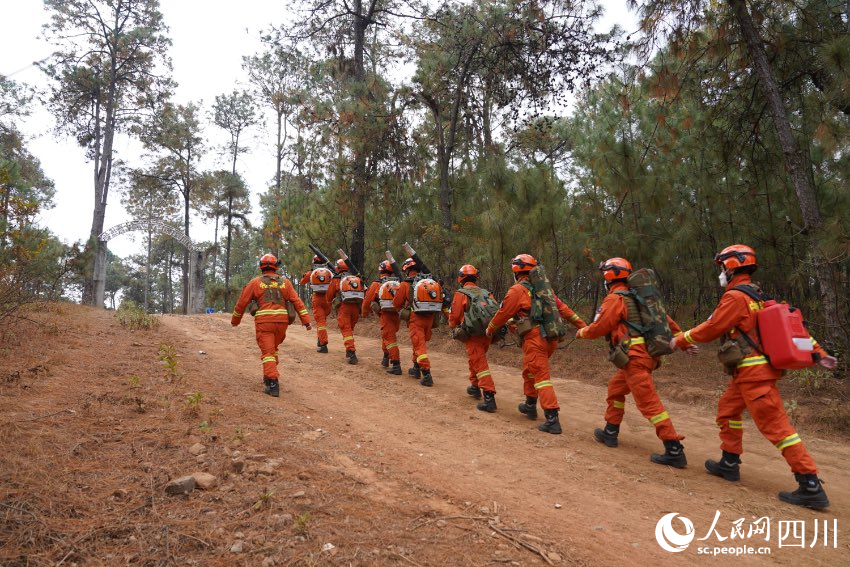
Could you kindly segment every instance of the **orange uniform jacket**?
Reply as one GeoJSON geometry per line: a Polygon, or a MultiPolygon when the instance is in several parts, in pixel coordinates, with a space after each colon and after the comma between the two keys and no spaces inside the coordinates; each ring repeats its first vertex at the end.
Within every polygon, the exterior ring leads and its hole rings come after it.
{"type": "MultiPolygon", "coordinates": [[[[505,325],[509,319],[518,315],[522,317],[528,316],[531,310],[531,293],[525,286],[520,283],[516,283],[510,288],[501,304],[499,311],[495,314],[488,326],[492,332],[505,325]]],[[[586,327],[586,323],[578,315],[556,296],[556,302],[559,313],[564,321],[568,322],[579,329],[586,327]]]]}
{"type": "MultiPolygon", "coordinates": [[[[577,333],[577,337],[584,339],[594,339],[605,336],[610,334],[611,344],[619,344],[623,339],[628,337],[628,328],[624,322],[628,317],[628,311],[626,301],[617,291],[628,291],[628,287],[625,283],[615,282],[611,287],[608,294],[604,299],[593,322],[588,326],[582,329],[577,333]]],[[[631,344],[629,350],[630,357],[652,358],[648,353],[644,344],[631,344]]],[[[679,335],[681,330],[678,324],[668,316],[668,323],[674,335],[679,335]]]]}
{"type": "MultiPolygon", "coordinates": [[[[723,294],[718,305],[708,320],[678,336],[675,341],[678,348],[686,348],[694,344],[711,342],[728,332],[733,337],[737,335],[736,327],[751,337],[754,341],[758,340],[755,332],[757,315],[762,306],[742,291],[733,290],[732,287],[752,283],[749,274],[738,274],[726,287],[727,292],[723,294]]],[[[768,363],[766,358],[757,352],[753,352],[739,363],[735,376],[736,382],[754,382],[781,378],[782,371],[774,368],[768,363]]],[[[813,338],[814,352],[821,356],[828,356],[826,352],[813,338]]]]}
{"type": "Polygon", "coordinates": [[[304,304],[295,292],[291,283],[285,278],[279,277],[279,288],[284,301],[283,305],[265,300],[265,286],[262,277],[255,277],[244,287],[233,312],[231,322],[234,326],[239,324],[249,302],[253,299],[259,303],[259,309],[255,315],[255,326],[264,323],[289,323],[285,301],[291,301],[295,306],[302,324],[306,325],[310,323],[308,312],[304,304]]]}
{"type": "Polygon", "coordinates": [[[378,300],[378,292],[383,282],[379,281],[373,281],[367,291],[362,305],[361,316],[365,318],[369,317],[371,306],[373,302],[378,300]]]}

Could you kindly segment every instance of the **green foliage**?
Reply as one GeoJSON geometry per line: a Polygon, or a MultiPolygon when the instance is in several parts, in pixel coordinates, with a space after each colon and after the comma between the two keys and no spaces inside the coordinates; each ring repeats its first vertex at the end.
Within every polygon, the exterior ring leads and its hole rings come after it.
{"type": "Polygon", "coordinates": [[[175,379],[179,377],[177,352],[173,345],[166,343],[162,343],[159,348],[158,356],[160,361],[165,369],[166,377],[171,380],[175,379]]]}
{"type": "MultiPolygon", "coordinates": [[[[155,316],[148,314],[134,302],[128,299],[121,302],[116,312],[116,317],[118,321],[122,326],[131,330],[149,330],[156,329],[159,324],[159,319],[155,316]]],[[[161,358],[163,353],[162,346],[160,352],[161,358]]]]}
{"type": "Polygon", "coordinates": [[[296,534],[301,536],[308,537],[309,533],[311,516],[309,512],[305,512],[294,517],[294,530],[296,534]]]}

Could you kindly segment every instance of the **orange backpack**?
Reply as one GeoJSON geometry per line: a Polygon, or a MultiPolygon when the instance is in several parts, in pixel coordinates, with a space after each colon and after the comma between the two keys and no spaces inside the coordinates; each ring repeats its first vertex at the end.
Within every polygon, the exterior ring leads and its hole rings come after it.
{"type": "Polygon", "coordinates": [[[310,278],[311,288],[313,292],[326,292],[333,276],[332,272],[329,269],[322,267],[312,270],[310,278]]]}
{"type": "Polygon", "coordinates": [[[441,313],[443,302],[443,293],[440,284],[431,277],[430,274],[418,274],[413,280],[411,284],[411,307],[413,312],[418,313],[441,313]]]}
{"type": "Polygon", "coordinates": [[[378,293],[378,297],[381,311],[396,312],[396,310],[392,303],[400,284],[398,280],[394,278],[390,278],[383,282],[380,286],[378,293]]]}
{"type": "Polygon", "coordinates": [[[344,303],[362,303],[365,295],[361,278],[354,275],[348,275],[341,278],[340,285],[340,291],[341,301],[344,303]]]}

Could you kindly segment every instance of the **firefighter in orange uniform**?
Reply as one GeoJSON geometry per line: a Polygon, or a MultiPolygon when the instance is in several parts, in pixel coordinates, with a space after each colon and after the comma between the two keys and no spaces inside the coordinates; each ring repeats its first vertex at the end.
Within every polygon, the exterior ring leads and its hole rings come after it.
{"type": "Polygon", "coordinates": [[[312,303],[313,317],[316,322],[317,330],[317,353],[328,353],[327,318],[331,311],[330,303],[326,298],[326,293],[332,278],[333,274],[324,264],[320,256],[314,256],[312,270],[305,273],[300,281],[300,285],[310,285],[312,292],[312,303]]]}
{"type": "MultiPolygon", "coordinates": [[[[602,273],[608,293],[591,324],[576,333],[576,337],[582,339],[594,339],[605,336],[608,340],[611,348],[619,348],[620,343],[626,339],[628,348],[628,365],[618,369],[608,384],[607,409],[604,417],[607,425],[594,431],[595,439],[609,447],[617,447],[619,430],[625,411],[625,397],[631,392],[638,410],[654,425],[658,437],[664,444],[665,454],[651,454],[651,462],[683,469],[688,464],[680,441],[685,438],[678,434],[656,390],[651,373],[659,366],[659,360],[648,355],[643,336],[632,336],[626,324],[630,320],[639,326],[639,312],[634,300],[621,294],[628,291],[627,278],[633,272],[631,263],[622,258],[611,258],[600,264],[599,268],[602,273]]],[[[668,323],[674,334],[682,332],[679,327],[668,315],[668,323]]],[[[697,349],[693,348],[690,354],[695,354],[697,349]]]]}
{"type": "MultiPolygon", "coordinates": [[[[357,364],[356,348],[354,338],[354,329],[359,318],[362,300],[364,295],[362,291],[344,289],[347,277],[352,275],[346,260],[339,259],[336,263],[337,276],[333,278],[326,294],[326,300],[330,306],[336,295],[341,294],[342,302],[338,305],[337,318],[338,326],[341,333],[346,350],[346,356],[349,364],[357,364]],[[346,296],[349,292],[359,293],[360,301],[348,303],[346,296]]],[[[357,282],[361,281],[356,277],[357,282]]]]}
{"type": "Polygon", "coordinates": [[[287,328],[290,322],[287,314],[286,301],[293,303],[304,326],[309,331],[311,327],[307,309],[288,280],[276,274],[281,262],[273,255],[267,253],[258,261],[262,276],[253,279],[244,287],[233,312],[231,322],[232,326],[238,326],[249,303],[253,300],[259,305],[258,311],[254,312],[256,340],[261,352],[264,389],[265,393],[274,397],[279,397],[278,347],[285,338],[287,328]]]}
{"type": "MultiPolygon", "coordinates": [[[[719,461],[707,460],[704,465],[710,474],[732,481],[740,480],[740,456],[743,451],[743,410],[747,410],[760,432],[780,450],[795,476],[799,486],[794,492],[779,492],[779,499],[790,504],[819,509],[829,507],[829,501],[820,481],[815,463],[787,417],[776,383],[784,372],[771,366],[767,358],[756,350],[734,364],[732,378],[718,404],[717,423],[720,429],[722,455],[719,461]]],[[[706,343],[724,336],[732,340],[757,337],[756,316],[762,304],[734,287],[747,286],[758,289],[750,277],[758,269],[754,249],[737,243],[724,249],[715,256],[715,262],[720,268],[719,282],[724,292],[717,307],[707,321],[673,339],[670,345],[675,348],[686,348],[697,343],[706,343]]],[[[837,361],[813,340],[813,361],[828,369],[835,368],[837,361]]]]}
{"type": "MultiPolygon", "coordinates": [[[[495,400],[496,390],[487,359],[487,352],[492,341],[492,337],[482,336],[470,336],[464,342],[468,357],[469,373],[470,384],[466,391],[469,395],[480,400],[483,392],[483,401],[477,404],[477,409],[488,412],[495,412],[497,408],[495,400]]],[[[448,320],[449,328],[453,329],[462,324],[471,299],[470,294],[475,298],[475,294],[487,293],[491,299],[493,295],[478,287],[479,270],[470,264],[466,264],[459,269],[457,278],[458,282],[466,292],[458,290],[454,295],[448,320]]]]}
{"type": "Polygon", "coordinates": [[[379,275],[379,280],[372,283],[366,293],[361,312],[361,316],[365,318],[369,317],[369,312],[373,304],[377,305],[379,314],[383,355],[381,363],[383,367],[388,368],[387,372],[394,375],[401,375],[400,356],[397,339],[397,334],[400,327],[400,318],[391,301],[394,297],[399,284],[393,277],[393,271],[388,261],[384,260],[380,264],[378,269],[379,275]]]}
{"type": "MultiPolygon", "coordinates": [[[[413,350],[413,366],[408,370],[408,374],[417,379],[421,377],[420,384],[428,387],[433,386],[430,361],[426,345],[431,339],[435,313],[417,313],[411,311],[408,323],[408,330],[413,350]]],[[[417,263],[411,258],[407,258],[401,267],[408,280],[400,282],[393,301],[393,305],[397,311],[401,311],[406,306],[411,307],[412,285],[411,281],[420,272],[417,263]]]]}
{"type": "MultiPolygon", "coordinates": [[[[540,431],[555,434],[562,434],[562,429],[558,418],[559,406],[552,382],[548,360],[556,350],[558,343],[557,339],[546,339],[541,336],[539,325],[528,321],[532,304],[532,293],[528,279],[530,271],[538,265],[537,259],[527,254],[521,254],[512,259],[511,266],[516,283],[509,289],[499,309],[487,327],[487,336],[491,336],[512,317],[519,327],[530,322],[530,330],[522,331],[523,369],[523,387],[526,398],[525,402],[519,404],[518,410],[532,420],[538,419],[536,405],[539,397],[546,421],[537,427],[540,431]]],[[[579,329],[587,325],[567,305],[556,298],[559,313],[563,319],[579,329]]]]}

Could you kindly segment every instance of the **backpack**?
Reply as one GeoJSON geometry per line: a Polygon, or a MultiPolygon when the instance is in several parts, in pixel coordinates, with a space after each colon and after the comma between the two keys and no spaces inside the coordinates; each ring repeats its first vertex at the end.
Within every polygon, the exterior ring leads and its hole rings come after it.
{"type": "Polygon", "coordinates": [[[328,269],[324,267],[318,267],[311,272],[310,281],[312,291],[321,293],[326,292],[333,276],[332,272],[328,269]]]}
{"type": "Polygon", "coordinates": [[[381,311],[392,312],[397,312],[393,304],[393,299],[400,284],[397,278],[387,278],[380,286],[377,294],[379,306],[381,311]]]}
{"type": "Polygon", "coordinates": [[[464,287],[457,290],[468,298],[466,309],[464,313],[464,318],[460,326],[469,336],[484,336],[487,326],[499,308],[499,303],[492,298],[490,292],[483,288],[469,287],[464,287]]]}
{"type": "MultiPolygon", "coordinates": [[[[261,287],[263,290],[262,298],[267,303],[274,303],[280,305],[285,305],[289,321],[292,322],[297,318],[297,313],[294,304],[284,299],[280,289],[286,285],[280,282],[279,276],[262,275],[261,278],[261,287]]],[[[256,316],[257,311],[260,309],[260,304],[256,299],[252,299],[248,305],[247,310],[252,316],[256,316]]]]}
{"type": "Polygon", "coordinates": [[[657,277],[653,269],[641,268],[630,274],[627,280],[629,291],[615,291],[626,300],[629,314],[628,319],[623,321],[629,330],[629,336],[644,338],[646,350],[650,356],[655,357],[672,354],[669,343],[672,338],[672,333],[669,326],[666,310],[662,300],[657,277]]]}
{"type": "Polygon", "coordinates": [[[441,285],[433,279],[430,274],[417,274],[413,279],[410,285],[411,293],[410,302],[413,313],[440,313],[443,305],[443,293],[441,285]]]}
{"type": "Polygon", "coordinates": [[[362,303],[365,294],[361,278],[359,276],[351,275],[346,275],[341,278],[340,285],[340,295],[342,303],[362,303]]]}
{"type": "Polygon", "coordinates": [[[788,370],[807,368],[815,363],[812,355],[814,351],[814,342],[805,326],[801,311],[785,303],[779,303],[761,292],[753,285],[739,285],[732,288],[745,294],[759,304],[760,308],[756,310],[756,331],[759,339],[758,343],[739,328],[736,329],[752,349],[766,357],[770,365],[777,369],[788,370]]]}
{"type": "Polygon", "coordinates": [[[542,265],[538,265],[530,271],[528,279],[521,283],[531,293],[531,311],[529,316],[532,321],[540,327],[541,336],[549,341],[563,338],[567,333],[567,327],[559,313],[553,289],[542,265]]]}

